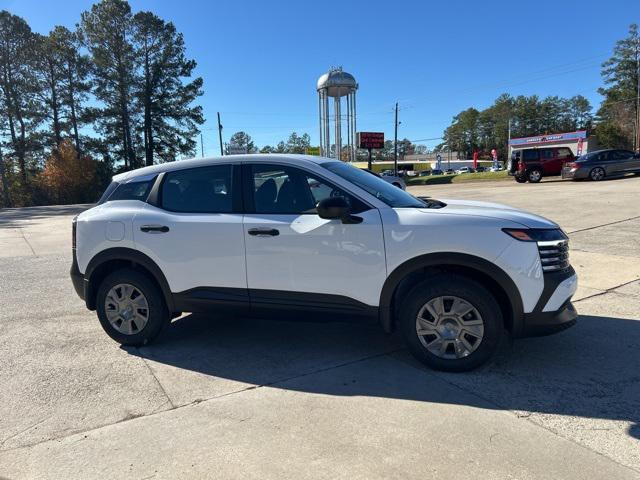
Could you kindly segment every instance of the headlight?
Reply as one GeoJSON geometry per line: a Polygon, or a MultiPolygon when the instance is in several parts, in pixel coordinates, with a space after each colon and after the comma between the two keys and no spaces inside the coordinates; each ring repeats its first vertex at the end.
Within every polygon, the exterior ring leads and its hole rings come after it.
{"type": "Polygon", "coordinates": [[[560,229],[531,229],[523,228],[521,229],[505,228],[501,230],[516,240],[528,242],[539,242],[548,241],[567,240],[568,236],[560,229]]]}

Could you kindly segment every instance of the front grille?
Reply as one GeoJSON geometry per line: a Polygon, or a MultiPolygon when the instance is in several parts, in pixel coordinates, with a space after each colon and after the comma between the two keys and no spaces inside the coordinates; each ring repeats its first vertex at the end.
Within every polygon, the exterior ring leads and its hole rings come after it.
{"type": "Polygon", "coordinates": [[[543,272],[547,273],[564,271],[568,270],[570,266],[569,259],[569,249],[568,240],[555,240],[551,241],[541,241],[537,243],[541,261],[543,272]]]}

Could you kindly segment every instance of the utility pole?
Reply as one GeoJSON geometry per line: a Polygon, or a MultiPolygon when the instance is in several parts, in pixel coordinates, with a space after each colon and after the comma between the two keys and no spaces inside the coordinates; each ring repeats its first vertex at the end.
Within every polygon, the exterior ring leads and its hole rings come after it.
{"type": "Polygon", "coordinates": [[[221,124],[220,117],[220,113],[218,112],[217,111],[218,129],[219,136],[220,152],[221,156],[224,156],[222,138],[222,131],[223,127],[221,124]]]}
{"type": "Polygon", "coordinates": [[[398,174],[398,150],[397,146],[398,138],[398,104],[396,101],[395,106],[395,122],[394,145],[394,175],[397,176],[398,174]]]}
{"type": "Polygon", "coordinates": [[[201,157],[204,157],[203,140],[203,135],[201,130],[200,134],[201,148],[201,157]]]}
{"type": "Polygon", "coordinates": [[[509,163],[510,155],[510,150],[511,130],[511,118],[509,118],[508,121],[508,133],[507,152],[507,156],[505,164],[505,166],[508,161],[509,163]]]}

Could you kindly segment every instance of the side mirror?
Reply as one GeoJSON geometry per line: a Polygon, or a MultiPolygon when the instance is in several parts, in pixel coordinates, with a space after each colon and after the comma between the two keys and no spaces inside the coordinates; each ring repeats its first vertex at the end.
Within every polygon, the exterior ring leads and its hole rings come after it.
{"type": "Polygon", "coordinates": [[[363,222],[361,218],[350,215],[351,208],[347,202],[343,197],[337,196],[335,197],[331,197],[324,199],[317,204],[317,212],[321,219],[340,219],[344,223],[358,223],[363,222]]]}

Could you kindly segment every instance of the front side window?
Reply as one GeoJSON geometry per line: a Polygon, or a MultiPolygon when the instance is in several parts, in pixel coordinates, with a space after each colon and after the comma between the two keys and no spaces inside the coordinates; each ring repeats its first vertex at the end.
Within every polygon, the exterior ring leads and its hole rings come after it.
{"type": "Polygon", "coordinates": [[[538,160],[538,152],[539,151],[531,149],[533,150],[524,150],[523,155],[523,160],[526,161],[534,161],[538,160]]]}
{"type": "Polygon", "coordinates": [[[368,209],[364,204],[342,190],[324,180],[317,178],[312,174],[302,170],[286,166],[262,164],[251,165],[251,185],[253,196],[254,209],[255,213],[268,214],[315,214],[317,204],[326,198],[334,196],[342,196],[351,206],[353,212],[357,213],[368,209]]]}
{"type": "Polygon", "coordinates": [[[161,191],[161,204],[164,209],[176,212],[201,213],[229,213],[233,212],[232,191],[232,165],[215,165],[211,166],[169,172],[165,175],[161,191]]]}
{"type": "Polygon", "coordinates": [[[381,201],[392,207],[398,208],[409,207],[426,207],[425,203],[399,188],[378,177],[372,175],[354,166],[338,161],[333,161],[320,164],[321,166],[361,188],[381,201]]]}

